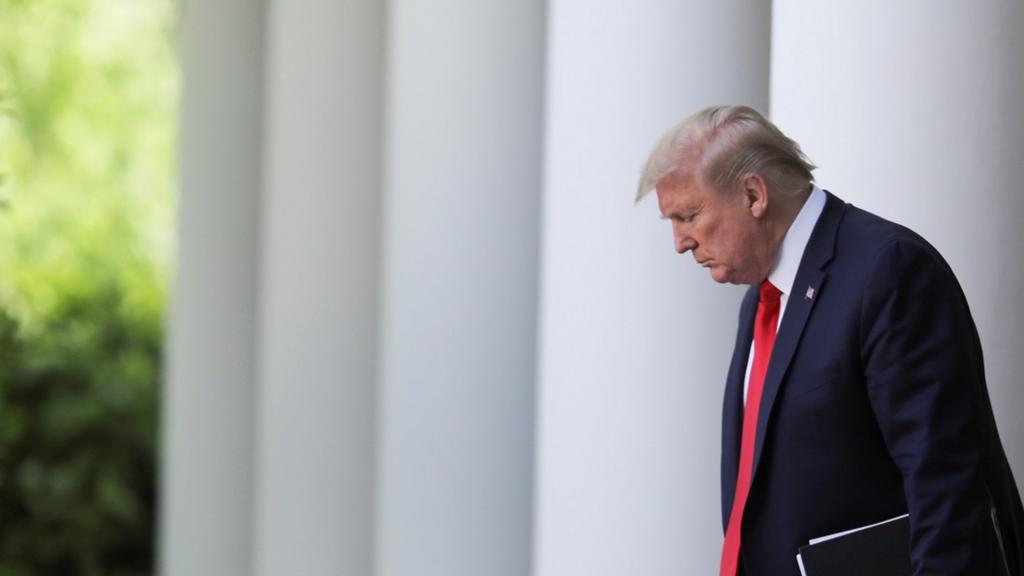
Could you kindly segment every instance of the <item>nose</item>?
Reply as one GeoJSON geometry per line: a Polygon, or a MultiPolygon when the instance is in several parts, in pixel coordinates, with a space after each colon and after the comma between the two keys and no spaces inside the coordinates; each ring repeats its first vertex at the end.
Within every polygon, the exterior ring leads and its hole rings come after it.
{"type": "Polygon", "coordinates": [[[680,254],[684,254],[688,251],[692,250],[697,247],[697,242],[683,230],[679,224],[676,224],[673,228],[674,239],[675,243],[675,250],[680,254]]]}

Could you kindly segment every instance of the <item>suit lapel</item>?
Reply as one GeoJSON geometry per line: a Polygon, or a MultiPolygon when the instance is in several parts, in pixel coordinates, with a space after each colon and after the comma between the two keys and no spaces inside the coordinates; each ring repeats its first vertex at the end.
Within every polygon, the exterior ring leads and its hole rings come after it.
{"type": "Polygon", "coordinates": [[[815,303],[819,299],[827,279],[826,267],[834,252],[836,234],[844,212],[845,203],[827,192],[826,205],[813,231],[801,261],[777,336],[765,378],[761,407],[759,413],[751,483],[756,476],[775,401],[815,303]]]}

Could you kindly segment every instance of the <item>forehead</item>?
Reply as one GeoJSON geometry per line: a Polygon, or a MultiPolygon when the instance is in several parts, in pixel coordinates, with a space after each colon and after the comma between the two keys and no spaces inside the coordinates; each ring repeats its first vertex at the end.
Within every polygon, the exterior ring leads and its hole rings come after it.
{"type": "Polygon", "coordinates": [[[656,187],[659,206],[663,214],[668,214],[673,211],[691,209],[704,203],[708,195],[697,178],[690,174],[673,174],[660,181],[656,187]]]}

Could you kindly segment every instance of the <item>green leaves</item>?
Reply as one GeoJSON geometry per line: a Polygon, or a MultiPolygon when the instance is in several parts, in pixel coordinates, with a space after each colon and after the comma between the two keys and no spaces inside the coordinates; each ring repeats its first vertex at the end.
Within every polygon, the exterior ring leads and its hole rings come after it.
{"type": "Polygon", "coordinates": [[[0,576],[23,574],[140,574],[152,572],[154,517],[158,378],[171,246],[179,73],[174,38],[176,8],[170,0],[0,0],[0,217],[0,576]]]}

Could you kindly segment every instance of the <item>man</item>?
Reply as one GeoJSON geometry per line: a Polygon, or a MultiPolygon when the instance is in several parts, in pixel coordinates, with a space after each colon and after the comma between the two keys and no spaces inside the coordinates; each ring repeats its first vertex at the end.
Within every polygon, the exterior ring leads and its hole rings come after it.
{"type": "Polygon", "coordinates": [[[866,525],[910,513],[911,559],[914,575],[1021,575],[1024,568],[1024,510],[997,432],[986,387],[980,342],[964,296],[950,268],[933,247],[913,232],[850,205],[813,184],[812,165],[793,142],[751,107],[710,107],[685,120],[660,140],[644,168],[637,199],[655,188],[662,216],[671,221],[677,253],[690,252],[717,282],[751,284],[741,306],[737,339],[725,389],[722,446],[722,519],[725,532],[720,575],[768,576],[799,574],[795,553],[812,538],[866,525]]]}

